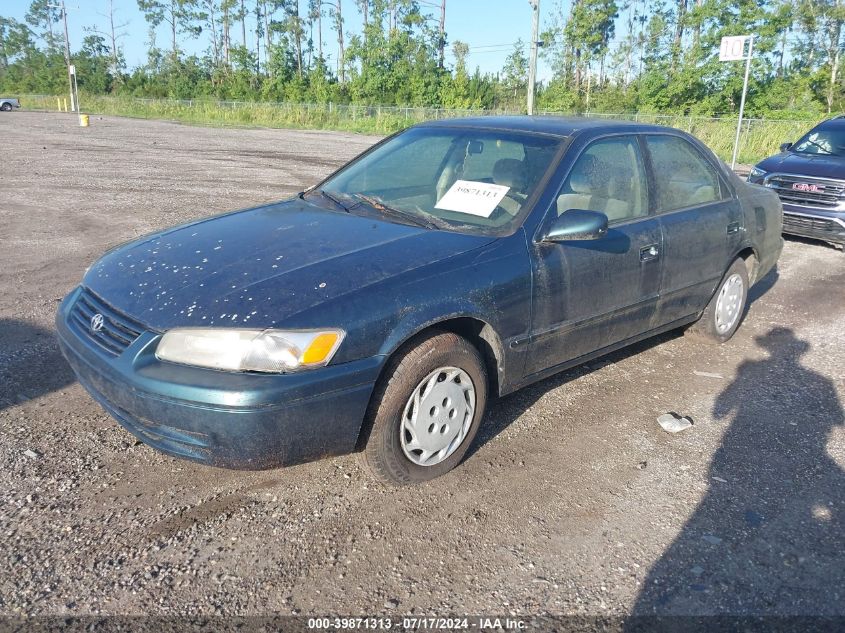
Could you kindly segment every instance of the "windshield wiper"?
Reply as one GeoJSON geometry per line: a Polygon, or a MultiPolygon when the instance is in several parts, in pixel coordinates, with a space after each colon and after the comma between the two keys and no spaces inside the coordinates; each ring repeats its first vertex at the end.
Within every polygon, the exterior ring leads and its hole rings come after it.
{"type": "Polygon", "coordinates": [[[407,211],[402,209],[395,208],[385,204],[382,200],[377,197],[359,193],[354,194],[354,196],[377,210],[406,220],[417,226],[432,229],[442,229],[449,225],[442,220],[432,215],[422,211],[416,212],[407,211]]]}
{"type": "Polygon", "coordinates": [[[346,212],[348,213],[350,210],[337,196],[328,191],[324,189],[317,190],[319,194],[328,199],[334,203],[346,212]]]}

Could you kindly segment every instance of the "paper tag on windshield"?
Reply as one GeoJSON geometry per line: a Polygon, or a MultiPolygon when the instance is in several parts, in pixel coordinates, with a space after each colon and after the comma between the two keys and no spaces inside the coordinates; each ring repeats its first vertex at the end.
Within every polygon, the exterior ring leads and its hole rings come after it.
{"type": "Polygon", "coordinates": [[[441,199],[437,203],[435,207],[437,209],[469,214],[488,218],[508,192],[510,187],[488,183],[461,180],[457,180],[441,199]]]}

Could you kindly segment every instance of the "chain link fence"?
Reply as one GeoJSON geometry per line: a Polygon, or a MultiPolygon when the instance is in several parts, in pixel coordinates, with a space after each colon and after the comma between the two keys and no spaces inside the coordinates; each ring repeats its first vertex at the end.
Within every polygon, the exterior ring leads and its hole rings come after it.
{"type": "MultiPolygon", "coordinates": [[[[319,103],[264,102],[200,99],[155,99],[151,98],[83,95],[81,99],[83,112],[163,119],[219,125],[229,125],[334,129],[379,134],[386,134],[423,121],[463,117],[525,114],[521,111],[505,109],[492,110],[319,103]]],[[[607,113],[540,110],[538,115],[597,118],[632,121],[675,127],[697,136],[726,161],[732,153],[737,117],[716,117],[647,113],[607,113]]],[[[744,120],[740,139],[739,162],[752,163],[776,152],[781,143],[795,140],[819,121],[750,118],[744,120]]],[[[23,109],[49,111],[61,110],[64,104],[61,97],[43,95],[21,95],[23,109]]]]}

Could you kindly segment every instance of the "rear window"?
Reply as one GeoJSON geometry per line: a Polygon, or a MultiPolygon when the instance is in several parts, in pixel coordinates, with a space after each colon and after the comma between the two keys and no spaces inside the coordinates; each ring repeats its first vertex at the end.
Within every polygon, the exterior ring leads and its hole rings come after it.
{"type": "Polygon", "coordinates": [[[679,209],[701,205],[721,200],[723,196],[719,176],[715,169],[691,143],[679,137],[666,135],[653,135],[645,137],[653,165],[657,190],[656,206],[659,212],[667,212],[679,209]]]}

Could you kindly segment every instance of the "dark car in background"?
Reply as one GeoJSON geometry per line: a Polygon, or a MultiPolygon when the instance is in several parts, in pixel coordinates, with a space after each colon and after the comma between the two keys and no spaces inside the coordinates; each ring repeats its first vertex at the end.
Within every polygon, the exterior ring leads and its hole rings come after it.
{"type": "Polygon", "coordinates": [[[774,192],[742,182],[696,139],[675,129],[637,124],[530,117],[491,117],[437,122],[417,126],[382,141],[318,185],[288,200],[206,219],[148,236],[114,249],[97,261],[58,309],[57,326],[62,349],[82,385],[118,421],[141,440],[170,454],[217,466],[257,469],[286,465],[359,450],[375,477],[394,484],[428,480],[455,468],[470,447],[491,397],[507,394],[547,376],[664,331],[688,326],[716,343],[730,339],[743,318],[749,287],[774,267],[782,248],[780,203],[774,192]]]}
{"type": "Polygon", "coordinates": [[[783,228],[785,233],[819,239],[845,249],[845,117],[840,116],[820,123],[795,143],[784,143],[779,154],[768,158],[757,164],[751,171],[748,177],[749,182],[766,186],[775,191],[781,199],[784,211],[783,228]]]}

